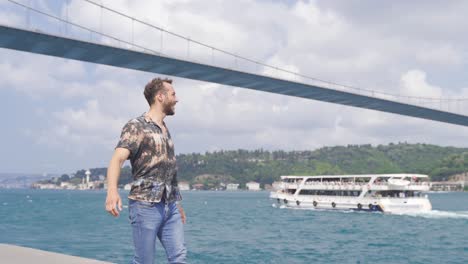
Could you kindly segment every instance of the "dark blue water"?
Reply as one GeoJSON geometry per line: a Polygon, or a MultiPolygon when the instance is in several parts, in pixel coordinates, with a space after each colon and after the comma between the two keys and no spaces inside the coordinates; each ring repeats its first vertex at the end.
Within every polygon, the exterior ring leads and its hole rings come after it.
{"type": "MultiPolygon", "coordinates": [[[[185,192],[183,204],[187,214],[186,237],[189,254],[189,263],[468,263],[468,193],[429,194],[435,211],[420,215],[384,215],[380,213],[281,209],[273,206],[267,192],[252,193],[246,192],[185,192]]],[[[132,242],[127,207],[120,218],[114,219],[104,211],[105,191],[0,190],[0,243],[7,243],[119,263],[128,263],[132,256],[132,242]]],[[[163,250],[158,243],[158,263],[166,263],[163,250]]]]}

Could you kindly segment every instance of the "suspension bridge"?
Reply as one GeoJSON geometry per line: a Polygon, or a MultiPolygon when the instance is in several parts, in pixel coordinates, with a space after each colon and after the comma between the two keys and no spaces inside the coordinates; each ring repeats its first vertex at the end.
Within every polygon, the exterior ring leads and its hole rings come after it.
{"type": "Polygon", "coordinates": [[[322,80],[270,65],[193,40],[105,6],[90,0],[81,0],[87,9],[97,15],[98,21],[91,25],[73,19],[73,15],[68,8],[55,13],[49,10],[44,10],[23,1],[6,0],[10,4],[9,9],[24,15],[20,22],[0,24],[0,47],[8,49],[88,62],[179,77],[285,95],[374,110],[459,125],[468,126],[468,116],[460,112],[467,99],[431,98],[404,96],[347,86],[322,80]],[[104,13],[110,14],[121,19],[123,23],[105,31],[104,13]],[[135,34],[143,29],[149,32],[147,40],[135,39],[135,34]],[[154,49],[154,43],[158,43],[158,47],[154,49]]]}

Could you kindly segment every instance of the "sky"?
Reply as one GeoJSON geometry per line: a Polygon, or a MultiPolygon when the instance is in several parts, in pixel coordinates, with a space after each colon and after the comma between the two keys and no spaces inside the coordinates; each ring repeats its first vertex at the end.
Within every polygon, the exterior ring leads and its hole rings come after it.
{"type": "MultiPolygon", "coordinates": [[[[236,54],[303,74],[334,82],[378,91],[410,96],[468,98],[468,20],[468,1],[266,1],[197,1],[181,0],[163,1],[97,0],[110,8],[187,37],[236,54]]],[[[167,77],[155,74],[9,50],[0,49],[0,116],[2,123],[0,142],[0,172],[15,173],[69,173],[81,169],[107,166],[124,124],[149,109],[142,93],[145,84],[154,77],[167,77]]],[[[363,144],[377,145],[401,142],[434,144],[444,146],[468,147],[468,129],[460,126],[346,106],[267,93],[167,76],[173,79],[179,101],[175,115],[166,119],[175,143],[176,153],[203,153],[207,151],[245,149],[286,150],[312,150],[327,146],[363,144]]],[[[132,23],[109,13],[101,14],[99,9],[82,0],[30,1],[23,2],[78,23],[122,38],[156,50],[161,49],[159,33],[134,24],[132,35],[132,23]]],[[[46,30],[80,34],[71,29],[55,25],[31,15],[3,0],[0,4],[0,23],[12,25],[44,25],[46,30]]],[[[165,51],[179,57],[186,56],[185,42],[165,37],[163,44],[165,51]]],[[[201,60],[209,60],[211,54],[191,48],[191,56],[201,60]]],[[[84,38],[99,40],[99,36],[88,35],[84,38]]],[[[230,62],[215,55],[216,61],[230,62]]],[[[463,113],[468,113],[468,106],[462,106],[463,113]]]]}

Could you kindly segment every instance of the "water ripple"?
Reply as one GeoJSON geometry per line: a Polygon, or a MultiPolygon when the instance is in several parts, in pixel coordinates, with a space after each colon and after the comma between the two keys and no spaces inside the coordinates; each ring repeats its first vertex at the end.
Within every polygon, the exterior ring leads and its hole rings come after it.
{"type": "MultiPolygon", "coordinates": [[[[432,195],[434,210],[424,214],[393,215],[346,210],[340,211],[320,210],[290,210],[272,203],[265,192],[252,193],[244,192],[185,192],[183,204],[189,222],[184,226],[188,251],[189,263],[224,263],[228,264],[247,263],[406,263],[466,263],[468,256],[466,233],[468,226],[468,193],[455,194],[451,193],[432,195]]],[[[0,215],[2,219],[0,226],[0,243],[9,243],[119,263],[128,263],[132,256],[131,230],[128,219],[128,208],[117,218],[110,217],[104,209],[105,192],[14,190],[0,190],[0,215]]],[[[166,256],[159,243],[156,255],[160,263],[166,256]]]]}

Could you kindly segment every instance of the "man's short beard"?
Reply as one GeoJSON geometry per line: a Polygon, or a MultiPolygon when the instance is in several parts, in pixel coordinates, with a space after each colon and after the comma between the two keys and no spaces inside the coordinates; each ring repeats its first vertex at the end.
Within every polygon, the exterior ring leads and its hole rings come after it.
{"type": "Polygon", "coordinates": [[[164,113],[168,116],[174,115],[175,113],[175,111],[173,109],[173,105],[169,104],[165,104],[167,105],[164,105],[163,110],[164,113]]]}

